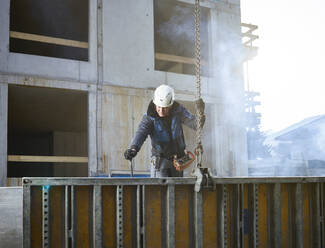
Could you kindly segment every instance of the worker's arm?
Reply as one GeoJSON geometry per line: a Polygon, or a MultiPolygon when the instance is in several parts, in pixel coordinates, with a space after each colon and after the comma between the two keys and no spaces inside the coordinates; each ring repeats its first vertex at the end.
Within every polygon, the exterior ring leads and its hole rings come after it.
{"type": "Polygon", "coordinates": [[[181,120],[183,124],[191,128],[192,129],[196,130],[196,120],[195,115],[194,115],[187,110],[187,109],[182,106],[181,107],[182,109],[180,113],[181,113],[181,120]]]}
{"type": "MultiPolygon", "coordinates": [[[[191,113],[185,108],[182,106],[181,105],[182,111],[181,109],[182,123],[185,125],[195,130],[197,129],[197,127],[196,116],[191,113]]],[[[200,98],[201,99],[197,100],[196,104],[198,104],[199,110],[202,113],[201,126],[202,128],[205,122],[205,118],[204,111],[205,105],[202,99],[200,98]]]]}
{"type": "Polygon", "coordinates": [[[139,125],[134,137],[131,142],[130,147],[131,148],[135,149],[138,152],[141,148],[144,142],[153,129],[153,121],[145,114],[142,119],[139,125]]]}

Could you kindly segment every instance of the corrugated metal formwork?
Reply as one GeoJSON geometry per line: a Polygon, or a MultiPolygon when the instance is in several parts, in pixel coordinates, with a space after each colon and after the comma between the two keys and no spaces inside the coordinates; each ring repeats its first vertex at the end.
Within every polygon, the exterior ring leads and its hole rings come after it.
{"type": "Polygon", "coordinates": [[[202,188],[198,193],[194,191],[195,179],[191,178],[80,178],[23,178],[23,185],[24,212],[23,210],[24,248],[53,247],[215,247],[324,247],[324,178],[308,177],[290,178],[213,178],[216,188],[202,188]]]}

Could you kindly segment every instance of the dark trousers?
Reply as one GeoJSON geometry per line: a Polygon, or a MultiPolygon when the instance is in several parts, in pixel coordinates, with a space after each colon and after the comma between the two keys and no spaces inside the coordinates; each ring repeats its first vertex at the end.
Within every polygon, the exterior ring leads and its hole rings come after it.
{"type": "Polygon", "coordinates": [[[152,158],[151,171],[151,177],[157,178],[162,177],[183,177],[183,171],[177,171],[173,165],[173,162],[170,160],[160,157],[154,157],[152,158]]]}

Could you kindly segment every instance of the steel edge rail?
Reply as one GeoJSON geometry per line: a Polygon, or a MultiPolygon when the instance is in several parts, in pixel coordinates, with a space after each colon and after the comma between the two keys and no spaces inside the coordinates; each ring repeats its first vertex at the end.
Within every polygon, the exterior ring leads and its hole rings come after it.
{"type": "MultiPolygon", "coordinates": [[[[22,180],[22,184],[28,186],[43,186],[50,185],[54,186],[65,185],[168,185],[172,184],[179,185],[194,185],[197,179],[193,177],[181,178],[106,178],[88,178],[84,177],[82,178],[78,177],[72,178],[61,178],[23,177],[22,180]]],[[[325,182],[325,177],[222,177],[214,177],[211,179],[214,183],[219,184],[252,184],[285,183],[318,183],[325,182]]]]}

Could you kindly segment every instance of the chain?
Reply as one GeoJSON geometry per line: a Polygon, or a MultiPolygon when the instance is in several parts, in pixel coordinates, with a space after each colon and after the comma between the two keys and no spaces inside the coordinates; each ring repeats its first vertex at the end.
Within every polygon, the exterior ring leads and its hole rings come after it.
{"type": "MultiPolygon", "coordinates": [[[[195,63],[196,75],[196,85],[197,91],[196,96],[197,100],[201,98],[201,62],[200,41],[200,0],[195,0],[195,7],[194,11],[195,23],[195,55],[196,59],[195,63]]],[[[197,146],[195,151],[197,158],[197,167],[201,167],[201,164],[203,149],[201,141],[202,121],[202,117],[203,113],[200,112],[198,107],[196,104],[196,119],[197,123],[196,136],[197,146]]]]}

